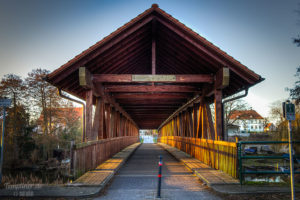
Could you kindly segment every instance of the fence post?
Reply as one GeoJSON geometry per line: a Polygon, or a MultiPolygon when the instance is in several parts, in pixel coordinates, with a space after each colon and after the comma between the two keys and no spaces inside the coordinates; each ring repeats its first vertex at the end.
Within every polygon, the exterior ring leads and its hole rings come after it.
{"type": "Polygon", "coordinates": [[[237,143],[238,158],[239,170],[239,175],[240,183],[242,186],[243,179],[242,166],[241,151],[241,145],[243,145],[239,142],[240,143],[237,143]]]}

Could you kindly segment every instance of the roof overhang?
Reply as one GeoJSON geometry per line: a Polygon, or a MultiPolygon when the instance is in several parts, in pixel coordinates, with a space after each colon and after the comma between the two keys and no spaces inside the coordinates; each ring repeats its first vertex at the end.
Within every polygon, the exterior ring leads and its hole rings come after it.
{"type": "Polygon", "coordinates": [[[211,101],[213,93],[207,90],[212,90],[216,84],[224,74],[224,69],[228,69],[228,84],[223,89],[223,97],[227,97],[261,82],[263,78],[190,29],[155,5],[89,48],[47,76],[47,81],[59,88],[84,100],[88,88],[80,84],[79,69],[83,67],[88,73],[93,86],[97,93],[105,94],[123,108],[141,128],[156,128],[171,114],[178,108],[197,94],[202,94],[206,91],[206,98],[211,101]]]}

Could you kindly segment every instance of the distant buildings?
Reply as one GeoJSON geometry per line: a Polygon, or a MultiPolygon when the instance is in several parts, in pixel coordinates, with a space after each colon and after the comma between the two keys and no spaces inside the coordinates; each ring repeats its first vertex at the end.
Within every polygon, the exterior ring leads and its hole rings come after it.
{"type": "Polygon", "coordinates": [[[244,136],[248,136],[252,132],[256,132],[256,133],[260,132],[264,132],[264,118],[254,110],[236,110],[230,115],[227,127],[228,135],[229,136],[237,135],[244,136]]]}

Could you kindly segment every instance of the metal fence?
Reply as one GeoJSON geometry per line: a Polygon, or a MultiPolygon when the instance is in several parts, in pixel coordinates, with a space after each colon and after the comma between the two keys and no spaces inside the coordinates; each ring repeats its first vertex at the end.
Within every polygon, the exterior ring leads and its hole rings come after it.
{"type": "MultiPolygon", "coordinates": [[[[237,143],[238,151],[239,174],[240,183],[243,184],[244,180],[244,174],[290,174],[290,170],[245,170],[245,168],[243,160],[265,159],[269,160],[272,159],[281,160],[285,159],[289,159],[290,158],[285,156],[277,153],[270,153],[273,155],[262,155],[264,154],[258,155],[257,153],[252,155],[247,155],[244,150],[243,146],[246,145],[287,145],[290,143],[287,141],[241,141],[237,143]]],[[[294,144],[300,144],[300,141],[293,141],[294,144]]],[[[300,156],[294,155],[294,159],[296,158],[300,158],[300,156]]],[[[296,171],[295,174],[300,174],[300,171],[296,171]]]]}

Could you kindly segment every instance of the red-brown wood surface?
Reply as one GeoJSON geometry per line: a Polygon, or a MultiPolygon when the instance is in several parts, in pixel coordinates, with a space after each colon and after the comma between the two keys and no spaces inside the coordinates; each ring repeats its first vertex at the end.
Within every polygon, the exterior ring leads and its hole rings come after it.
{"type": "Polygon", "coordinates": [[[86,126],[85,124],[86,128],[86,137],[87,141],[91,140],[95,140],[94,139],[92,135],[92,113],[93,99],[93,95],[92,90],[87,90],[86,93],[86,126]]]}
{"type": "Polygon", "coordinates": [[[157,128],[174,112],[184,104],[196,96],[204,96],[206,102],[198,105],[192,109],[188,109],[175,117],[180,127],[174,125],[176,134],[192,135],[198,137],[207,134],[204,130],[208,129],[210,137],[215,138],[222,135],[221,119],[222,115],[222,98],[229,96],[252,86],[262,81],[262,77],[252,71],[245,66],[165,12],[157,6],[153,6],[114,32],[56,70],[47,76],[47,80],[57,87],[86,101],[87,105],[86,138],[92,141],[97,135],[99,139],[132,134],[133,128],[149,129],[157,128]],[[142,75],[175,75],[175,80],[138,81],[132,79],[132,75],[142,75]],[[214,92],[215,82],[220,83],[220,72],[225,67],[229,68],[230,75],[228,87],[218,87],[221,91],[214,92]],[[85,67],[89,78],[86,85],[79,85],[79,67],[85,67]],[[216,107],[216,126],[212,126],[211,115],[206,104],[215,103],[216,107]],[[92,119],[91,105],[96,105],[95,119],[92,119]],[[96,124],[92,129],[92,120],[96,124]],[[95,99],[100,98],[100,103],[95,99]],[[212,132],[217,133],[212,136],[212,132]]]}

